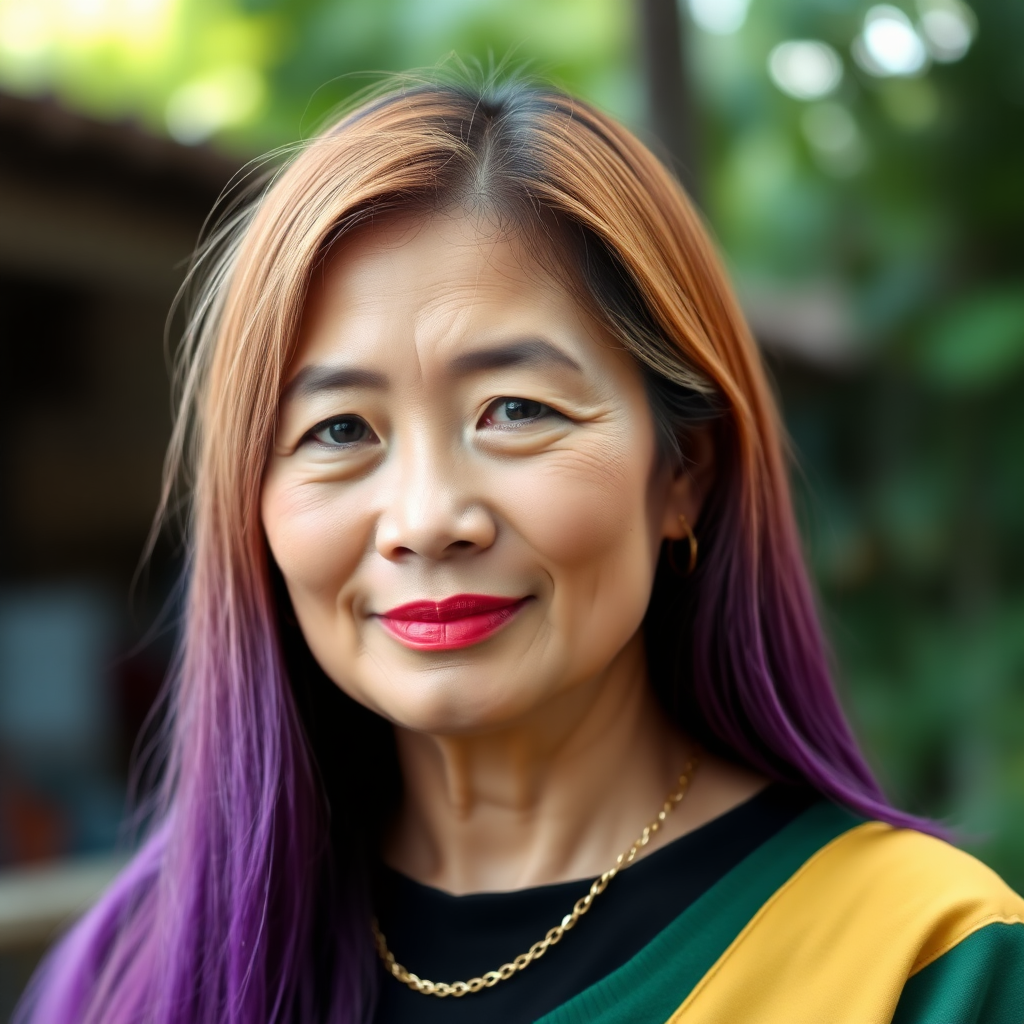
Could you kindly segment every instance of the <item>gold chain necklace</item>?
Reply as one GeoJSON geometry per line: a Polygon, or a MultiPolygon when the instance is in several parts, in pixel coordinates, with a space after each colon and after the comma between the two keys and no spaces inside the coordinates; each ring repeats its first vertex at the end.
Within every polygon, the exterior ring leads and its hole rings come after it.
{"type": "Polygon", "coordinates": [[[632,863],[640,849],[647,845],[653,835],[658,831],[670,812],[682,801],[688,789],[697,766],[697,756],[691,756],[678,780],[677,787],[666,799],[656,818],[644,828],[641,834],[628,850],[618,856],[614,865],[593,882],[588,893],[577,901],[570,912],[540,940],[532,945],[529,950],[503,966],[467,981],[435,982],[421,978],[397,962],[375,920],[372,925],[377,952],[391,975],[414,991],[439,997],[461,997],[468,993],[475,993],[508,979],[542,956],[550,946],[557,944],[590,908],[596,896],[600,895],[621,869],[632,863]]]}

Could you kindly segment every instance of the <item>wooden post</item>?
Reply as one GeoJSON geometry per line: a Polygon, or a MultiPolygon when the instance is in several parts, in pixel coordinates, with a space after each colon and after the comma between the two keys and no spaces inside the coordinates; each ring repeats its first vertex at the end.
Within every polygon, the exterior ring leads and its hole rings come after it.
{"type": "Polygon", "coordinates": [[[649,124],[659,154],[677,175],[694,200],[699,200],[699,182],[697,160],[696,127],[690,86],[685,73],[684,23],[680,16],[677,0],[637,0],[643,65],[649,124]]]}

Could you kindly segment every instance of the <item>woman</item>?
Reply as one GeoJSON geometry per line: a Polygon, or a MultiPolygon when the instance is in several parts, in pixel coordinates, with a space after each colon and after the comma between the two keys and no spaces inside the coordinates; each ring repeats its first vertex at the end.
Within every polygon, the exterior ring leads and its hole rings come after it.
{"type": "Polygon", "coordinates": [[[172,471],[186,448],[195,451],[189,599],[159,823],[131,866],[58,948],[37,980],[22,1019],[42,1022],[505,1021],[583,1022],[1019,1021],[1024,1013],[1024,903],[987,869],[887,803],[857,749],[834,696],[791,510],[777,416],[755,348],[705,233],[681,189],[635,137],[586,105],[549,89],[416,86],[372,100],[314,140],[215,240],[194,324],[172,471]]]}

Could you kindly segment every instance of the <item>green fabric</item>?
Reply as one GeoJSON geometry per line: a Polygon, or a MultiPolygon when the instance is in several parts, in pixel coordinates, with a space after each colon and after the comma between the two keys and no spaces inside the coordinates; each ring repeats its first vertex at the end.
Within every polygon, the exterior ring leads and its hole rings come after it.
{"type": "Polygon", "coordinates": [[[1023,1024],[1024,1014],[1024,925],[996,923],[987,926],[967,937],[951,950],[910,979],[905,986],[893,1018],[893,1024],[1023,1024]]]}
{"type": "Polygon", "coordinates": [[[761,907],[818,849],[864,820],[837,806],[825,802],[816,804],[758,848],[705,893],[627,963],[540,1019],[536,1024],[663,1024],[761,907]]]}

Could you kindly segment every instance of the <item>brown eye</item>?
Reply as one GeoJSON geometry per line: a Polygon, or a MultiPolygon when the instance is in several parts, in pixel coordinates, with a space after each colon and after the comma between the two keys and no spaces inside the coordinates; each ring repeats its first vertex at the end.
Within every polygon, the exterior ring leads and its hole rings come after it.
{"type": "Polygon", "coordinates": [[[483,420],[484,425],[498,425],[537,420],[555,414],[551,408],[543,404],[533,400],[508,397],[503,397],[492,403],[485,414],[483,420]]]}
{"type": "Polygon", "coordinates": [[[359,417],[351,416],[343,416],[323,424],[314,431],[313,437],[322,444],[331,447],[343,447],[371,439],[373,434],[367,423],[359,417]]]}

